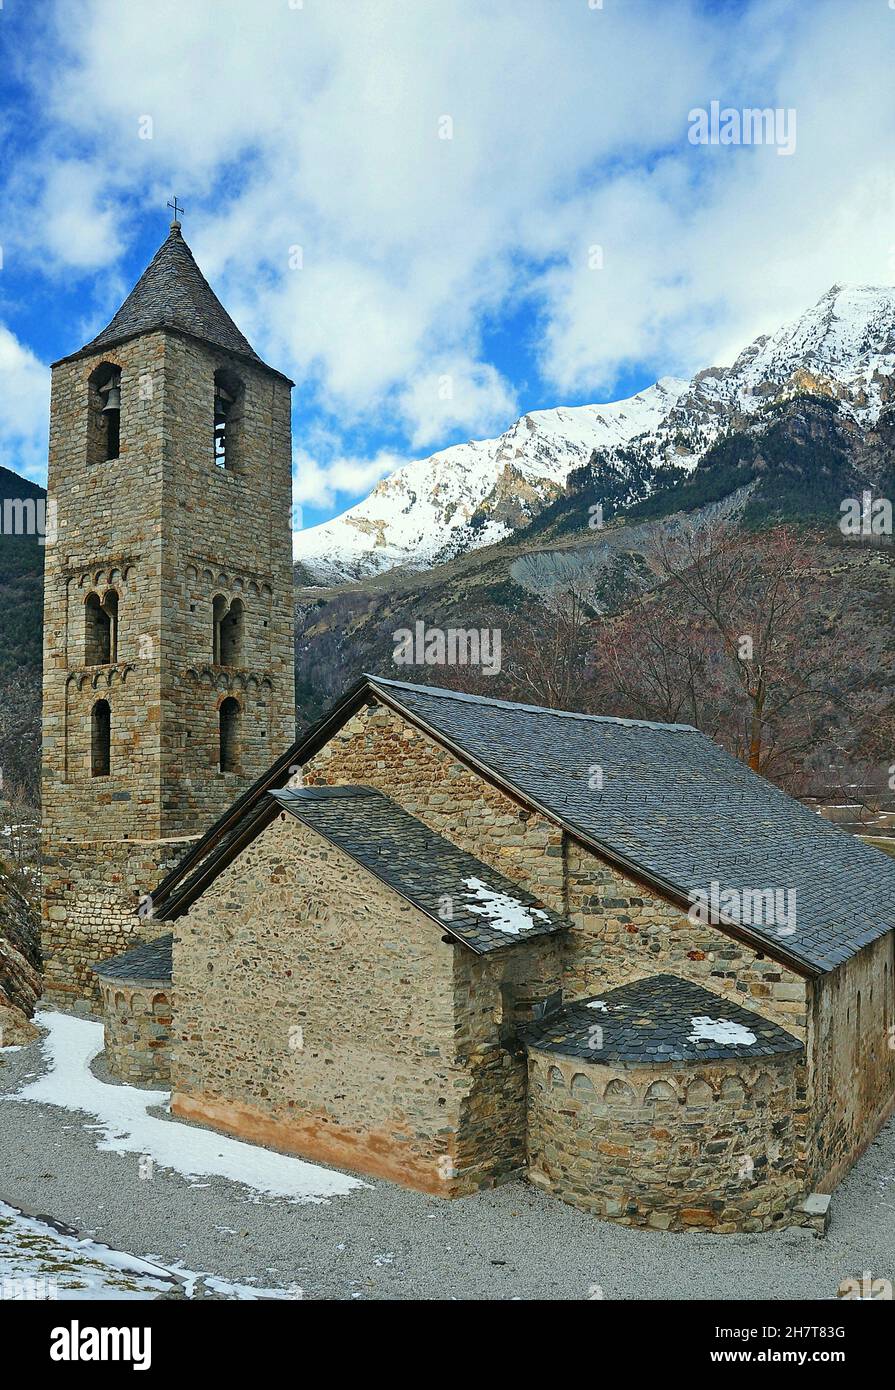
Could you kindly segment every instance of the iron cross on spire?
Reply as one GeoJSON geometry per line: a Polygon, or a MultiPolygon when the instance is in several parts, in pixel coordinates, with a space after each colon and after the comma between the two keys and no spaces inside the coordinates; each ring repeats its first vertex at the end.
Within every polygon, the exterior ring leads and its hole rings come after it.
{"type": "Polygon", "coordinates": [[[175,194],[173,201],[168,201],[167,206],[173,209],[174,213],[174,221],[179,223],[180,219],[180,214],[186,210],[178,204],[176,195],[175,194]]]}

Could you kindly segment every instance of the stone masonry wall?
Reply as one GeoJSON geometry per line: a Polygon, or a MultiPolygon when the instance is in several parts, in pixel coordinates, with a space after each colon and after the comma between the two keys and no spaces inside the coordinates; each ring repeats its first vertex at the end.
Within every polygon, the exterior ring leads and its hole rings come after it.
{"type": "Polygon", "coordinates": [[[451,1197],[506,1177],[524,1162],[524,1065],[501,1047],[502,1032],[542,989],[558,979],[558,957],[523,943],[482,961],[444,935],[440,927],[315,833],[284,814],[246,848],[175,925],[174,972],[177,1000],[172,1071],[174,1112],[251,1140],[451,1197]]]}
{"type": "Polygon", "coordinates": [[[164,394],[165,438],[162,497],[165,542],[161,556],[163,812],[166,834],[181,833],[210,824],[295,738],[293,586],[291,542],[291,391],[285,378],[178,335],[170,335],[166,347],[164,394]],[[237,410],[239,445],[236,467],[219,468],[213,458],[213,383],[216,370],[225,370],[241,384],[237,410]],[[240,600],[245,609],[243,652],[238,666],[213,665],[213,603],[216,595],[240,600]],[[229,695],[241,705],[240,763],[237,773],[218,773],[218,708],[229,695]]]}
{"type": "Polygon", "coordinates": [[[527,1058],[515,1035],[518,1026],[532,1021],[534,1005],[562,986],[563,946],[561,936],[551,936],[509,947],[481,958],[465,948],[456,947],[454,963],[455,1045],[458,1057],[468,1069],[469,1086],[461,1098],[459,1120],[453,1148],[453,1166],[464,1188],[483,1185],[487,1181],[499,1180],[525,1169],[526,1159],[527,1058]]]}
{"type": "Polygon", "coordinates": [[[810,1140],[810,1156],[815,1190],[830,1192],[892,1112],[895,1101],[895,936],[891,933],[863,949],[835,973],[821,978],[813,985],[808,1047],[812,1060],[814,1126],[810,1140]]]}
{"type": "Polygon", "coordinates": [[[563,912],[563,857],[562,832],[489,786],[426,736],[383,705],[374,704],[359,710],[304,768],[304,781],[309,785],[316,783],[362,784],[376,787],[429,827],[536,894],[554,911],[563,912]]]}
{"type": "Polygon", "coordinates": [[[793,1055],[764,1058],[759,1066],[738,1060],[681,1067],[630,1067],[590,1064],[531,1049],[529,1079],[529,1178],[569,1203],[621,1224],[670,1230],[705,1229],[720,1233],[774,1229],[803,1219],[794,1212],[804,1196],[805,1177],[798,1119],[805,1112],[804,1065],[793,1055]]]}
{"type": "Polygon", "coordinates": [[[189,848],[193,840],[155,841],[104,840],[66,843],[57,849],[44,845],[42,867],[42,949],[44,957],[44,1004],[76,1012],[98,1015],[103,1008],[100,987],[92,965],[159,936],[160,928],[151,916],[140,914],[140,900],[169,872],[189,848]]]}
{"type": "Polygon", "coordinates": [[[170,1041],[172,1017],[171,986],[165,981],[144,981],[137,983],[132,979],[115,981],[104,978],[102,984],[105,1058],[111,1074],[120,1080],[131,1084],[167,1087],[170,1080],[170,1041]]]}
{"type": "Polygon", "coordinates": [[[568,945],[567,988],[571,997],[583,997],[653,973],[672,973],[695,982],[769,1018],[804,1040],[806,1035],[807,1005],[807,982],[765,954],[754,950],[713,927],[691,922],[683,910],[597,858],[587,850],[571,841],[567,843],[568,913],[574,927],[568,945]]]}
{"type": "Polygon", "coordinates": [[[375,786],[436,831],[541,896],[548,906],[570,918],[573,928],[566,940],[564,988],[567,999],[581,997],[651,974],[668,972],[689,978],[723,996],[728,995],[804,1038],[806,1018],[806,982],[768,957],[738,943],[715,928],[694,925],[679,907],[629,878],[496,789],[490,787],[438,745],[385,706],[374,704],[359,711],[304,769],[304,781],[355,783],[375,786]]]}
{"type": "Polygon", "coordinates": [[[43,823],[50,840],[160,835],[159,776],[160,682],[157,641],[160,629],[159,565],[162,456],[161,391],[142,398],[139,383],[163,377],[165,336],[157,333],[121,346],[119,352],[58,365],[52,372],[47,514],[56,526],[48,528],[45,556],[43,723],[43,823]],[[91,434],[99,404],[88,378],[104,361],[113,361],[122,371],[122,425],[119,459],[89,462],[91,434]],[[85,638],[85,600],[91,592],[101,597],[113,590],[119,597],[118,661],[97,667],[88,666],[85,638]],[[111,777],[91,778],[89,762],[89,711],[98,698],[108,699],[112,712],[111,777]],[[154,638],[154,647],[140,646],[142,633],[154,638]]]}

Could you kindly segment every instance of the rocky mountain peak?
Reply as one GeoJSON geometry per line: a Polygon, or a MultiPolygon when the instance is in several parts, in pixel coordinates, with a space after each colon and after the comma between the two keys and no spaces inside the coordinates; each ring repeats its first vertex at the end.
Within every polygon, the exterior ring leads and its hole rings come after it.
{"type": "Polygon", "coordinates": [[[335,519],[298,535],[294,555],[314,582],[328,585],[401,566],[420,570],[499,540],[525,525],[562,492],[570,473],[596,456],[615,471],[636,470],[639,487],[650,470],[671,462],[693,468],[708,448],[727,432],[761,426],[771,405],[801,393],[831,397],[859,424],[871,427],[895,392],[895,286],[834,285],[798,318],[756,338],[739,353],[730,367],[705,367],[688,381],[668,375],[627,400],[527,412],[496,439],[461,443],[403,467],[376,485],[369,497],[335,519]]]}

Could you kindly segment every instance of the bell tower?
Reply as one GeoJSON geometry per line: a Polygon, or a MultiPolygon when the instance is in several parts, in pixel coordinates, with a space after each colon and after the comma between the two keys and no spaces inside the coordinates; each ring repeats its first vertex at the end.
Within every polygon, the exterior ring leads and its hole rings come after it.
{"type": "Polygon", "coordinates": [[[160,934],[145,896],[189,846],[295,737],[291,542],[291,380],[262,362],[218,300],[197,266],[176,219],[167,238],[108,326],[82,349],[54,364],[52,372],[45,591],[43,709],[43,940],[46,997],[61,1007],[92,1011],[99,1000],[91,964],[160,934]]]}

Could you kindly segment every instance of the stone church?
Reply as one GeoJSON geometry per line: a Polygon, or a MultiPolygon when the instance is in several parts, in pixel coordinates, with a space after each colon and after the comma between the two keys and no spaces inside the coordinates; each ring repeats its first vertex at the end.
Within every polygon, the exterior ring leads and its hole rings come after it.
{"type": "Polygon", "coordinates": [[[662,1230],[763,1231],[795,1223],[823,1228],[830,1194],[895,1106],[895,861],[828,825],[690,727],[534,708],[370,674],[294,742],[289,524],[290,382],[259,360],[200,275],[177,224],[107,330],[54,368],[50,493],[58,505],[58,540],[47,553],[44,944],[51,1001],[104,1015],[108,1064],[123,1080],[172,1086],[172,1113],[245,1139],[450,1198],[521,1177],[603,1218],[662,1230]]]}

